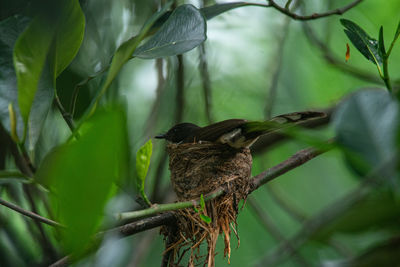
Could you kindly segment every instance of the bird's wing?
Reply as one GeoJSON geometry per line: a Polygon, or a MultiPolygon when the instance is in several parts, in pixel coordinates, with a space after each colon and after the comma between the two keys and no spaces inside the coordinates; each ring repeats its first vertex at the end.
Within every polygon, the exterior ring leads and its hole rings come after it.
{"type": "Polygon", "coordinates": [[[241,128],[242,125],[248,121],[241,119],[228,119],[230,120],[226,120],[219,122],[203,127],[197,131],[196,132],[196,136],[192,136],[191,135],[190,140],[195,141],[205,141],[216,142],[221,136],[234,130],[234,129],[241,128]]]}

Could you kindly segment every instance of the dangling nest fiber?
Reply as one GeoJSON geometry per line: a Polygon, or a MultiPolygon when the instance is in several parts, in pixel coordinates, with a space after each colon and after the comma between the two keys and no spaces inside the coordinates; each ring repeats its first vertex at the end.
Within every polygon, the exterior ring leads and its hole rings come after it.
{"type": "Polygon", "coordinates": [[[169,163],[172,185],[180,201],[198,199],[201,194],[205,195],[221,187],[225,188],[226,193],[218,198],[208,201],[203,210],[200,206],[196,209],[190,208],[177,211],[178,224],[173,234],[163,229],[164,235],[168,235],[169,241],[165,253],[172,250],[169,266],[178,266],[184,254],[190,250],[189,266],[194,266],[198,261],[203,260],[204,264],[210,267],[215,265],[214,257],[216,253],[215,249],[219,234],[223,234],[225,243],[224,256],[228,256],[228,263],[230,256],[230,242],[231,226],[237,238],[236,225],[236,219],[238,211],[238,202],[242,199],[246,199],[249,189],[249,179],[251,174],[252,158],[248,148],[238,150],[225,145],[204,142],[200,143],[180,144],[169,144],[167,150],[170,158],[169,163]],[[200,245],[205,239],[207,243],[207,255],[200,255],[200,245]],[[211,218],[211,222],[204,221],[204,215],[211,218]]]}

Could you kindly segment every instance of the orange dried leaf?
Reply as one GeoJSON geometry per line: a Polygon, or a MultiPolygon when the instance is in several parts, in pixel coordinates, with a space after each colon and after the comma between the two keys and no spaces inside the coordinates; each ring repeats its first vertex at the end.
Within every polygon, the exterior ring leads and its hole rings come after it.
{"type": "Polygon", "coordinates": [[[348,43],[346,43],[346,48],[345,61],[347,62],[349,60],[350,56],[350,48],[348,43]]]}

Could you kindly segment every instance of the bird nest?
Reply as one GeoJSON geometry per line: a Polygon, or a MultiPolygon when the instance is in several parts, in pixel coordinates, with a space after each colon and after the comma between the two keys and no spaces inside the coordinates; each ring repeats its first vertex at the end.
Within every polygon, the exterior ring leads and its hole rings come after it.
{"type": "Polygon", "coordinates": [[[168,144],[167,149],[169,156],[169,168],[171,172],[171,181],[174,189],[180,201],[199,199],[201,195],[206,195],[214,190],[224,188],[225,194],[206,202],[204,206],[200,205],[196,208],[192,208],[176,211],[178,223],[175,229],[163,230],[164,235],[168,236],[169,242],[165,253],[171,253],[169,266],[179,266],[185,253],[190,252],[187,266],[193,266],[202,261],[206,266],[215,266],[216,245],[219,234],[223,234],[225,246],[224,256],[228,256],[229,261],[231,251],[230,244],[231,229],[235,234],[240,244],[236,229],[237,225],[236,220],[238,212],[238,204],[241,199],[245,200],[249,191],[249,179],[251,175],[252,157],[248,148],[234,149],[229,146],[206,142],[201,143],[179,144],[168,144]],[[207,254],[201,255],[200,244],[207,241],[207,254]]]}

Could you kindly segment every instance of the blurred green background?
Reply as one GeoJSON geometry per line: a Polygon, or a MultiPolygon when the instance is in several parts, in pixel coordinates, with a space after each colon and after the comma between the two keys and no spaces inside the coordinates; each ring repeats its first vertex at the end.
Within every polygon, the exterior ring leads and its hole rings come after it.
{"type": "MultiPolygon", "coordinates": [[[[377,1],[366,0],[341,16],[335,16],[304,22],[292,20],[272,8],[242,7],[218,16],[207,22],[207,38],[204,48],[210,81],[209,114],[208,118],[199,65],[200,47],[183,55],[184,77],[184,103],[181,120],[202,125],[230,118],[242,118],[252,120],[263,120],[279,114],[297,111],[332,107],[345,97],[361,88],[382,86],[375,67],[350,45],[351,58],[345,63],[346,42],[350,44],[339,21],[341,17],[357,22],[371,35],[377,37],[380,25],[384,25],[386,38],[390,41],[398,24],[400,5],[399,0],[377,1]],[[305,33],[303,23],[307,23],[313,33],[329,50],[330,56],[338,61],[331,63],[327,56],[305,33]],[[363,79],[349,73],[348,68],[367,74],[367,78],[363,79]]],[[[269,255],[278,257],[271,266],[315,266],[357,255],[373,244],[390,236],[387,232],[376,227],[343,233],[337,233],[325,240],[308,240],[295,255],[281,258],[274,253],[282,240],[291,238],[300,230],[304,219],[311,217],[356,188],[359,182],[345,163],[340,151],[334,150],[322,155],[269,183],[253,193],[238,217],[240,247],[236,249],[236,238],[232,239],[232,251],[230,265],[223,257],[223,241],[219,240],[216,266],[253,266],[269,255]],[[262,221],[254,208],[255,203],[265,217],[262,221]]],[[[160,60],[132,59],[125,65],[102,101],[117,101],[126,106],[129,146],[133,166],[136,151],[150,138],[170,128],[175,122],[178,105],[176,98],[178,57],[170,57],[160,60]]],[[[86,18],[85,38],[78,54],[68,69],[57,80],[61,100],[69,104],[72,88],[80,81],[104,68],[119,45],[138,32],[145,21],[158,7],[159,1],[119,0],[85,0],[80,2],[86,18]]],[[[91,256],[74,265],[83,266],[160,266],[164,246],[158,228],[126,238],[120,239],[107,235],[100,249],[91,256]]],[[[153,155],[146,184],[147,193],[159,202],[167,203],[174,200],[169,181],[168,165],[165,161],[165,141],[153,140],[153,155]]],[[[70,134],[59,112],[50,112],[35,150],[35,162],[39,162],[51,149],[67,140],[70,134]]],[[[308,145],[299,141],[286,141],[253,156],[253,176],[277,164],[308,145]]],[[[305,14],[318,13],[347,5],[349,0],[304,1],[296,12],[305,14]]],[[[104,75],[98,75],[79,90],[76,110],[77,118],[81,115],[96,90],[104,80],[104,75]]],[[[108,204],[107,215],[137,207],[132,204],[133,185],[128,181],[128,187],[108,204]]],[[[391,57],[390,70],[393,78],[397,78],[400,67],[400,48],[396,46],[391,57]]],[[[1,214],[15,221],[13,228],[16,232],[24,231],[20,215],[2,207],[1,214]]],[[[29,235],[23,238],[29,258],[41,258],[34,242],[29,235]]],[[[8,253],[18,259],[18,254],[4,234],[0,236],[2,254],[8,253]]],[[[319,136],[327,139],[334,136],[332,127],[328,125],[317,130],[319,136]]],[[[178,1],[179,4],[191,3],[197,7],[211,5],[215,1],[178,1]]],[[[25,264],[17,259],[16,266],[25,264]]],[[[276,1],[283,6],[287,1],[276,1]]],[[[369,210],[372,217],[375,211],[369,210]]]]}

